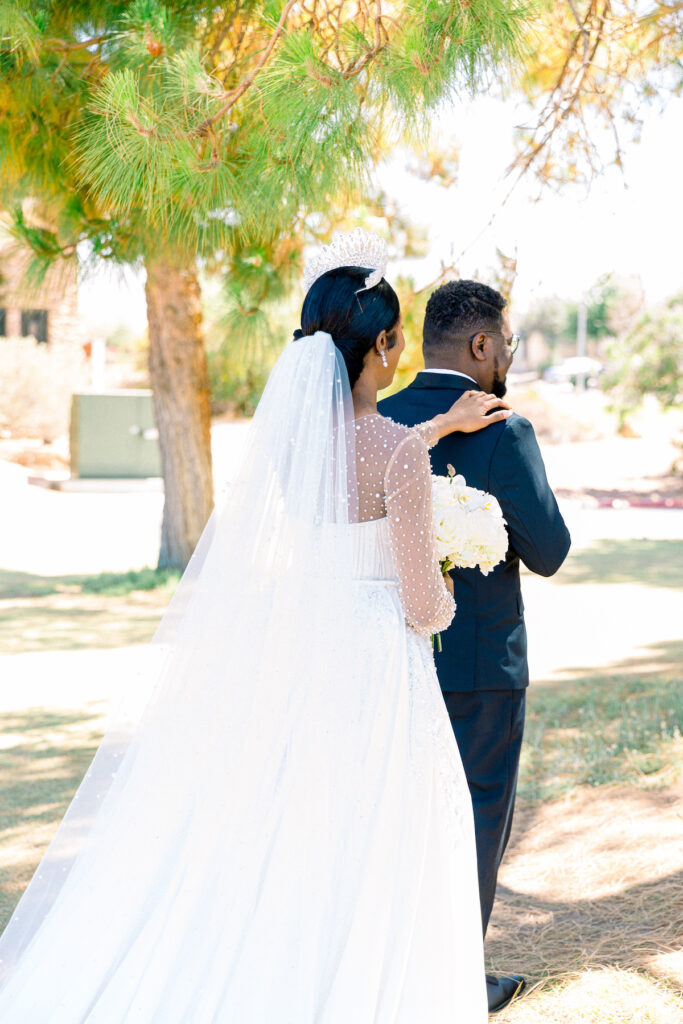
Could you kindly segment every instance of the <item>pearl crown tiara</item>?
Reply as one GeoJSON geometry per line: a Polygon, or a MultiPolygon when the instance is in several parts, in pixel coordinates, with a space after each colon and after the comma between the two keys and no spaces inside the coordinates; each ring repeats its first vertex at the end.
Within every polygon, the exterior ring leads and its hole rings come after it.
{"type": "Polygon", "coordinates": [[[361,291],[372,288],[385,276],[388,260],[388,252],[386,242],[379,236],[356,227],[352,232],[346,233],[338,232],[334,234],[330,244],[322,247],[321,251],[306,262],[303,277],[304,290],[308,291],[315,281],[326,272],[343,267],[363,267],[372,268],[372,273],[365,278],[365,286],[361,291]]]}

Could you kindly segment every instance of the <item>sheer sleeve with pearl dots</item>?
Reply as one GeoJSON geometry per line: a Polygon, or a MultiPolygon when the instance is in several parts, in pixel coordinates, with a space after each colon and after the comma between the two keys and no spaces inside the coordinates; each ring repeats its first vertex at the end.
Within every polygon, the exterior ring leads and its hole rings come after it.
{"type": "Polygon", "coordinates": [[[414,433],[422,440],[428,449],[432,448],[439,441],[440,436],[436,426],[434,420],[429,420],[422,423],[418,424],[411,428],[414,433]]]}
{"type": "Polygon", "coordinates": [[[454,600],[446,588],[439,566],[435,545],[432,509],[432,487],[429,457],[424,443],[413,434],[400,442],[391,456],[385,474],[386,510],[399,581],[399,588],[407,623],[420,633],[433,634],[446,629],[452,621],[455,610],[454,600]]]}
{"type": "Polygon", "coordinates": [[[444,583],[438,564],[433,530],[431,473],[428,451],[422,436],[432,439],[434,427],[429,422],[416,428],[408,428],[378,414],[368,414],[355,420],[355,441],[359,522],[368,522],[386,517],[406,621],[417,631],[428,634],[446,629],[453,617],[455,604],[444,583]]]}

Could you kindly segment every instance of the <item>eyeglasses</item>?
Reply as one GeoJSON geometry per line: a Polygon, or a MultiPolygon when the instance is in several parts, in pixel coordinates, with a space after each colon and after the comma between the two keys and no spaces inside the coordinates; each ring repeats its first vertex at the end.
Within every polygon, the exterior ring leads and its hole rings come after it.
{"type": "Polygon", "coordinates": [[[512,335],[507,339],[501,331],[478,331],[468,339],[470,344],[480,334],[491,336],[495,336],[497,335],[503,337],[509,348],[511,354],[514,354],[518,347],[520,342],[520,336],[516,334],[512,335]]]}

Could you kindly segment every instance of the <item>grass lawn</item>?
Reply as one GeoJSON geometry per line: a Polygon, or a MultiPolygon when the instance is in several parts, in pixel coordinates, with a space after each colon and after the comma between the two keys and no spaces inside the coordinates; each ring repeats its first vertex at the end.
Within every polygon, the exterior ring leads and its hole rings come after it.
{"type": "MultiPolygon", "coordinates": [[[[521,973],[529,980],[528,994],[494,1019],[503,1024],[674,1024],[683,1021],[683,644],[667,639],[652,643],[646,657],[627,657],[598,669],[575,668],[534,683],[529,692],[526,735],[513,835],[501,870],[499,893],[487,943],[490,970],[521,973]]],[[[70,799],[99,741],[104,721],[104,702],[93,699],[77,707],[23,708],[20,701],[0,716],[0,925],[7,919],[70,799]]],[[[175,577],[146,572],[45,580],[19,573],[0,573],[0,643],[6,651],[69,649],[145,642],[150,637],[175,585],[175,577]]],[[[600,585],[600,601],[608,603],[618,587],[638,587],[641,602],[681,583],[680,542],[606,541],[577,552],[553,581],[539,581],[550,603],[554,593],[566,602],[577,584],[600,585]]]]}

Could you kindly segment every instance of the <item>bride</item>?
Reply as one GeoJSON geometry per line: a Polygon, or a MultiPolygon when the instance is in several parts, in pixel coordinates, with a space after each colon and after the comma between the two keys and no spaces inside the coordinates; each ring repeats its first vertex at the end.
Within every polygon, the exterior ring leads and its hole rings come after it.
{"type": "Polygon", "coordinates": [[[300,331],[274,368],[255,417],[241,471],[213,514],[151,646],[155,661],[129,690],[135,699],[118,710],[60,828],[0,941],[0,1021],[10,1024],[484,1024],[487,1014],[472,809],[460,759],[435,675],[429,635],[449,626],[455,606],[437,565],[432,537],[428,446],[452,430],[475,430],[507,415],[499,399],[472,392],[445,414],[411,431],[377,414],[376,393],[390,384],[404,344],[397,296],[383,276],[387,257],[378,239],[357,232],[339,237],[309,265],[300,331]]]}

